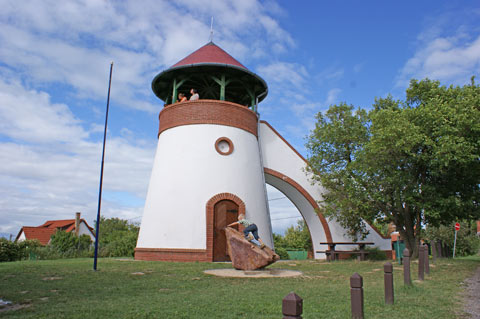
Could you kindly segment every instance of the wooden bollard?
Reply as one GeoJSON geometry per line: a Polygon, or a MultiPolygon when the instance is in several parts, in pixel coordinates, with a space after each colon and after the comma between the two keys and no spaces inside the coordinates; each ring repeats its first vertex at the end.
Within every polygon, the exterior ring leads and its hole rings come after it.
{"type": "Polygon", "coordinates": [[[394,304],[394,293],[393,272],[393,268],[392,263],[388,262],[384,264],[384,278],[385,298],[385,303],[388,304],[394,304]]]}
{"type": "Polygon", "coordinates": [[[363,279],[358,273],[354,273],[350,278],[351,296],[351,313],[353,319],[364,319],[364,307],[363,284],[363,279]]]}
{"type": "Polygon", "coordinates": [[[446,257],[444,253],[443,246],[443,245],[442,241],[436,241],[437,245],[436,243],[437,249],[437,256],[438,258],[442,258],[446,257]]]}
{"type": "Polygon", "coordinates": [[[403,251],[403,257],[404,275],[404,284],[406,285],[410,285],[412,284],[411,280],[410,265],[410,252],[406,247],[403,251]]]}
{"type": "Polygon", "coordinates": [[[436,241],[431,241],[431,245],[432,257],[433,258],[432,262],[434,263],[436,262],[437,254],[436,246],[436,241]]]}
{"type": "Polygon", "coordinates": [[[419,245],[418,252],[418,280],[423,281],[424,279],[425,261],[425,256],[424,258],[425,250],[423,245],[419,245]]]}
{"type": "Polygon", "coordinates": [[[293,292],[292,292],[283,298],[282,303],[282,307],[283,319],[302,319],[301,315],[303,311],[303,299],[293,292]]]}
{"type": "Polygon", "coordinates": [[[428,276],[430,274],[429,259],[429,249],[428,245],[424,245],[424,266],[425,272],[428,276]]]}

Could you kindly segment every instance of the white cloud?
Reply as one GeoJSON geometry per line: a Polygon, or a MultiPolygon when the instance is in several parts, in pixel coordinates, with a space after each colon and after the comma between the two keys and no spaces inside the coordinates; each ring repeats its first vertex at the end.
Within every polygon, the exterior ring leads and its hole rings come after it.
{"type": "Polygon", "coordinates": [[[156,113],[156,107],[148,100],[154,98],[149,89],[151,80],[157,72],[170,66],[208,41],[210,28],[210,16],[214,14],[216,23],[215,41],[241,61],[263,56],[266,48],[274,46],[283,51],[294,45],[292,38],[269,14],[267,9],[260,2],[253,0],[230,3],[218,0],[204,1],[142,1],[142,6],[135,1],[116,2],[104,1],[69,1],[59,2],[51,0],[40,2],[35,1],[9,2],[4,3],[0,16],[0,60],[20,74],[23,79],[36,86],[48,83],[62,83],[71,86],[75,94],[82,98],[103,99],[106,95],[109,61],[115,61],[113,84],[115,94],[112,98],[127,107],[156,113]],[[255,41],[256,54],[251,54],[250,43],[241,43],[240,36],[255,41]]]}
{"type": "Polygon", "coordinates": [[[26,90],[17,83],[7,83],[0,80],[0,123],[0,133],[11,138],[34,143],[76,141],[88,137],[88,133],[84,131],[80,125],[80,121],[76,119],[67,106],[63,104],[52,104],[50,101],[50,96],[44,92],[38,92],[34,90],[26,90]]]}
{"type": "MultiPolygon", "coordinates": [[[[106,101],[109,66],[113,60],[112,104],[156,114],[160,103],[150,90],[150,82],[156,74],[208,42],[211,15],[215,16],[214,41],[245,65],[270,55],[277,56],[270,48],[276,48],[279,54],[295,46],[293,39],[271,15],[285,14],[275,2],[251,0],[228,2],[221,0],[199,0],[165,1],[159,0],[123,1],[72,0],[60,2],[52,0],[38,1],[33,0],[17,1],[0,0],[0,123],[0,208],[0,231],[16,233],[22,225],[39,225],[47,219],[71,218],[74,212],[81,211],[86,219],[92,222],[96,212],[102,143],[96,139],[104,127],[89,118],[89,114],[103,119],[103,110],[97,110],[98,101],[106,101]]],[[[102,205],[103,214],[124,218],[138,218],[141,212],[155,151],[156,140],[139,140],[136,132],[128,128],[117,127],[107,137],[104,185],[105,199],[102,205]]],[[[306,72],[301,66],[285,64],[282,71],[300,85],[305,82],[306,72]]],[[[116,116],[131,116],[131,109],[116,116]]]]}
{"type": "Polygon", "coordinates": [[[438,37],[425,41],[415,53],[413,57],[409,59],[401,70],[397,80],[397,86],[404,87],[408,86],[409,79],[414,78],[421,79],[427,77],[432,79],[460,85],[470,82],[470,76],[480,74],[480,36],[467,42],[463,33],[460,33],[455,36],[449,37],[438,37]]]}
{"type": "Polygon", "coordinates": [[[301,89],[305,86],[308,75],[308,73],[304,66],[294,63],[279,62],[275,62],[268,65],[263,66],[259,67],[259,71],[270,83],[281,84],[286,87],[291,86],[295,88],[301,89]]]}
{"type": "Polygon", "coordinates": [[[338,95],[340,94],[342,90],[338,88],[333,88],[328,91],[326,101],[325,99],[324,105],[328,107],[329,106],[336,103],[338,99],[338,95]]]}
{"type": "MultiPolygon", "coordinates": [[[[0,79],[0,133],[13,141],[0,141],[0,206],[2,210],[0,217],[0,231],[16,233],[22,225],[38,225],[49,219],[72,218],[75,211],[81,211],[87,220],[92,221],[95,217],[97,200],[102,143],[89,141],[89,133],[66,105],[51,103],[49,96],[44,92],[27,90],[17,83],[8,83],[0,79]]],[[[105,192],[120,190],[141,201],[145,196],[155,149],[154,141],[146,142],[142,141],[130,142],[122,138],[111,137],[107,142],[104,181],[105,192]]],[[[111,216],[136,217],[141,209],[138,204],[130,207],[107,201],[103,205],[103,212],[111,216]]]]}

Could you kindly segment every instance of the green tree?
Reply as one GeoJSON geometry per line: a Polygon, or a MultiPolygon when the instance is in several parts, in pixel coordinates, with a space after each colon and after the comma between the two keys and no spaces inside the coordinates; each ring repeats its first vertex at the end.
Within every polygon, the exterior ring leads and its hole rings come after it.
{"type": "Polygon", "coordinates": [[[298,221],[296,226],[292,226],[287,229],[284,238],[285,248],[293,249],[297,249],[311,251],[312,249],[312,244],[310,234],[308,228],[305,223],[303,219],[298,221]]]}
{"type": "MultiPolygon", "coordinates": [[[[460,224],[461,225],[460,229],[457,233],[457,240],[455,249],[456,251],[456,256],[463,256],[472,255],[478,253],[480,248],[480,239],[476,233],[476,223],[471,221],[461,221],[460,224]]],[[[453,252],[455,234],[454,225],[454,221],[448,225],[432,226],[427,226],[426,229],[425,236],[430,242],[435,241],[440,241],[450,247],[453,252]]]]}
{"type": "Polygon", "coordinates": [[[92,243],[91,238],[87,235],[82,235],[78,237],[72,232],[67,232],[63,230],[57,230],[51,237],[49,244],[50,248],[56,251],[65,257],[76,256],[78,252],[84,251],[88,251],[92,243]]]}
{"type": "Polygon", "coordinates": [[[126,220],[115,218],[111,218],[107,219],[101,216],[100,223],[99,245],[102,256],[133,256],[138,236],[139,230],[138,226],[130,223],[126,220]]]}
{"type": "Polygon", "coordinates": [[[412,80],[406,92],[406,101],[398,101],[389,96],[377,99],[369,112],[344,104],[332,106],[326,113],[317,115],[317,123],[307,142],[309,153],[309,172],[314,174],[313,180],[327,189],[323,203],[327,216],[335,217],[342,225],[351,231],[350,235],[355,239],[367,233],[364,221],[386,223],[393,221],[409,249],[416,253],[423,223],[435,226],[449,223],[455,220],[479,218],[480,176],[480,87],[475,85],[472,77],[472,84],[461,87],[443,87],[439,82],[426,79],[421,81],[412,80]]]}

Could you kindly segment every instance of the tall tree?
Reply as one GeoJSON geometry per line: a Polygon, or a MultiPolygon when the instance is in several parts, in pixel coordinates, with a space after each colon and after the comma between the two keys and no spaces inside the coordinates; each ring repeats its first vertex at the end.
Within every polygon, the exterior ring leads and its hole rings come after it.
{"type": "Polygon", "coordinates": [[[323,204],[326,214],[337,219],[342,225],[350,230],[353,239],[367,232],[363,220],[372,221],[394,222],[409,248],[415,252],[419,242],[422,224],[439,225],[461,218],[479,218],[480,180],[480,89],[472,79],[472,84],[461,87],[443,87],[439,82],[426,79],[421,81],[412,80],[404,101],[395,100],[391,97],[377,99],[369,112],[344,104],[331,106],[326,113],[317,115],[317,123],[308,140],[310,171],[316,181],[326,189],[323,204]]]}

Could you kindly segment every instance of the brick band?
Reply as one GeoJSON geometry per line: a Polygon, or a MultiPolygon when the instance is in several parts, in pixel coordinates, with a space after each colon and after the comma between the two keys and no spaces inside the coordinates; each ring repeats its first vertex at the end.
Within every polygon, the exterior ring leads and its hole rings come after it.
{"type": "Polygon", "coordinates": [[[235,103],[225,101],[213,100],[199,100],[195,101],[190,101],[168,105],[159,114],[159,135],[164,131],[170,128],[184,125],[201,124],[213,124],[230,126],[242,129],[258,137],[257,126],[257,115],[252,111],[246,107],[235,103]]]}
{"type": "Polygon", "coordinates": [[[151,248],[135,248],[135,260],[162,261],[185,262],[203,261],[204,262],[212,260],[208,258],[206,250],[198,249],[173,249],[151,248]]]}

